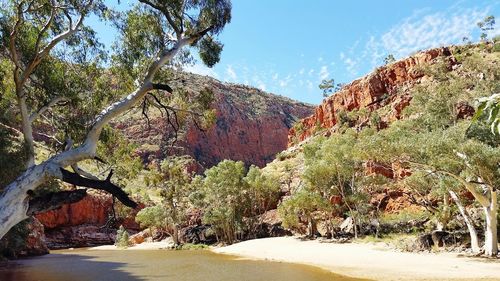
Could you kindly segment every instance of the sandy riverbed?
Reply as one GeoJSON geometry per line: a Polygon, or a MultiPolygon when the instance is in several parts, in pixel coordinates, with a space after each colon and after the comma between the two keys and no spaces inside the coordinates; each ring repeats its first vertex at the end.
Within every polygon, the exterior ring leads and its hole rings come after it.
{"type": "MultiPolygon", "coordinates": [[[[389,249],[381,243],[377,244],[369,243],[347,243],[343,244],[322,242],[318,240],[310,240],[304,241],[296,237],[279,237],[277,238],[255,239],[223,247],[213,247],[212,251],[217,253],[235,255],[247,259],[255,259],[297,263],[317,266],[345,276],[378,280],[500,280],[500,259],[492,259],[464,257],[453,253],[406,253],[394,251],[389,249]]],[[[144,243],[127,248],[127,250],[140,250],[167,249],[173,245],[171,238],[158,242],[152,242],[144,243]]],[[[92,250],[114,250],[119,249],[112,245],[89,248],[92,250]]]]}
{"type": "Polygon", "coordinates": [[[349,243],[345,244],[325,243],[316,240],[312,241],[303,241],[294,237],[281,237],[251,240],[224,247],[214,249],[214,252],[241,256],[245,258],[260,259],[307,264],[321,267],[347,276],[380,280],[452,280],[456,279],[471,280],[500,280],[500,260],[461,257],[452,253],[441,253],[437,254],[425,253],[405,253],[388,250],[384,250],[381,244],[367,244],[349,243]]]}

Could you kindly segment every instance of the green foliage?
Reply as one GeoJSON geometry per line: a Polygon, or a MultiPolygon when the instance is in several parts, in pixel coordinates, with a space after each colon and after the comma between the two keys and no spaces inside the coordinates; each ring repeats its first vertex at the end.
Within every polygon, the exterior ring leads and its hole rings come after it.
{"type": "Polygon", "coordinates": [[[214,65],[220,61],[220,53],[222,52],[223,46],[220,42],[215,41],[212,37],[204,37],[200,42],[199,47],[200,51],[199,54],[201,59],[204,63],[206,65],[209,67],[213,67],[214,65]]]}
{"type": "MultiPolygon", "coordinates": [[[[230,0],[210,1],[184,1],[162,1],[152,0],[150,5],[140,5],[129,11],[124,16],[124,22],[120,24],[121,36],[121,44],[117,45],[118,53],[113,59],[126,68],[131,77],[138,78],[143,73],[151,58],[156,58],[158,54],[173,46],[176,40],[177,33],[182,32],[188,36],[204,32],[209,35],[193,39],[192,46],[197,49],[202,60],[207,66],[211,67],[220,60],[220,55],[223,45],[214,39],[219,34],[223,28],[231,19],[231,4],[230,0]]],[[[193,61],[189,51],[182,51],[171,64],[179,66],[193,61]]]]}
{"type": "Polygon", "coordinates": [[[237,238],[237,232],[243,228],[243,216],[247,207],[248,201],[246,190],[246,183],[244,179],[246,172],[243,162],[237,162],[229,160],[224,160],[217,165],[205,171],[205,178],[203,182],[203,196],[204,222],[213,226],[216,230],[220,239],[229,243],[233,243],[237,238]]]}
{"type": "Polygon", "coordinates": [[[392,63],[396,61],[395,57],[391,54],[387,55],[384,59],[384,65],[387,65],[392,63]]]}
{"type": "Polygon", "coordinates": [[[494,134],[500,134],[500,118],[499,114],[500,108],[500,94],[494,94],[488,97],[480,98],[478,101],[479,105],[477,110],[475,114],[474,120],[477,120],[481,118],[485,118],[488,123],[490,124],[491,130],[494,134]]]}
{"type": "Polygon", "coordinates": [[[138,212],[135,218],[136,222],[140,224],[141,227],[161,229],[165,229],[167,218],[167,213],[165,209],[159,205],[155,205],[157,206],[146,207],[138,212]]]}
{"type": "MultiPolygon", "coordinates": [[[[252,165],[249,169],[247,174],[244,179],[247,188],[247,192],[249,199],[249,211],[251,215],[260,215],[271,209],[271,208],[279,199],[280,184],[279,179],[276,174],[266,174],[262,172],[262,170],[257,167],[252,165]]],[[[257,227],[253,225],[249,227],[257,227]]]]}
{"type": "Polygon", "coordinates": [[[152,207],[147,208],[148,210],[144,215],[145,222],[149,222],[148,225],[170,232],[176,244],[179,244],[178,235],[178,228],[186,222],[187,218],[186,216],[189,209],[191,207],[189,197],[193,191],[193,186],[191,183],[192,177],[192,173],[188,171],[189,166],[193,164],[193,159],[189,157],[169,157],[161,162],[161,165],[156,170],[152,170],[145,179],[148,186],[153,187],[159,190],[160,204],[152,207]]]}
{"type": "Polygon", "coordinates": [[[349,116],[347,111],[343,109],[339,109],[336,113],[336,119],[340,128],[347,129],[345,128],[351,127],[353,121],[349,116]]]}
{"type": "MultiPolygon", "coordinates": [[[[310,224],[314,224],[314,221],[319,220],[321,212],[328,211],[330,207],[328,201],[317,192],[311,191],[306,189],[302,189],[283,201],[278,207],[278,215],[282,218],[284,227],[297,230],[302,233],[302,229],[301,227],[303,223],[310,224]]],[[[316,233],[307,233],[311,236],[316,233]]]]}
{"type": "Polygon", "coordinates": [[[339,91],[343,86],[343,84],[339,83],[335,84],[334,79],[323,79],[320,84],[319,87],[323,92],[323,96],[326,97],[328,97],[331,93],[339,91]]]}
{"type": "Polygon", "coordinates": [[[126,229],[125,229],[122,224],[117,231],[115,241],[115,245],[119,248],[126,248],[130,246],[129,237],[129,235],[126,229]]]}
{"type": "Polygon", "coordinates": [[[387,224],[391,225],[398,224],[405,224],[409,223],[413,221],[421,221],[426,219],[429,217],[429,213],[427,211],[409,210],[405,210],[405,209],[395,213],[389,213],[383,214],[380,218],[380,223],[383,224],[387,224]]]}
{"type": "Polygon", "coordinates": [[[243,233],[248,232],[253,233],[258,223],[257,216],[269,210],[277,202],[280,186],[279,181],[275,175],[262,172],[258,167],[251,166],[247,172],[243,162],[237,162],[229,160],[224,160],[217,165],[205,171],[205,177],[197,176],[192,180],[191,185],[194,191],[190,196],[191,201],[196,206],[202,209],[204,213],[203,222],[211,225],[220,241],[231,243],[240,238],[243,233]]]}
{"type": "Polygon", "coordinates": [[[209,249],[209,246],[204,244],[200,244],[184,243],[186,244],[179,245],[179,246],[174,249],[176,250],[202,250],[209,249]]]}
{"type": "Polygon", "coordinates": [[[495,23],[495,17],[492,15],[488,15],[481,21],[477,23],[477,25],[481,31],[480,39],[483,41],[486,41],[487,39],[487,32],[491,31],[494,29],[495,23]]]}

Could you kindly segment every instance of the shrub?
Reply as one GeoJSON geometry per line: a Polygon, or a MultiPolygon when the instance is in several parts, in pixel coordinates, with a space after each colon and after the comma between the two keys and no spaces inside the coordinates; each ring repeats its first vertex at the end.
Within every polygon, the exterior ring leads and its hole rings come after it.
{"type": "Polygon", "coordinates": [[[129,245],[130,247],[129,239],[129,235],[126,229],[121,225],[117,232],[115,240],[115,246],[119,247],[120,248],[127,248],[129,245]]]}

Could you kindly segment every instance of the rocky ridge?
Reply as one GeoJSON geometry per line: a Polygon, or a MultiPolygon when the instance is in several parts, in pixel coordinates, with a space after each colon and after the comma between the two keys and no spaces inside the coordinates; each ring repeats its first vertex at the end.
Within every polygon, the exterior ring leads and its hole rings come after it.
{"type": "MultiPolygon", "coordinates": [[[[346,85],[339,91],[328,97],[317,107],[312,115],[299,121],[289,132],[289,140],[288,145],[291,146],[307,139],[319,131],[326,129],[331,133],[335,131],[341,115],[356,110],[365,109],[371,112],[389,104],[391,108],[387,114],[381,117],[380,126],[384,127],[390,122],[400,118],[401,112],[405,107],[409,105],[412,97],[404,94],[404,89],[408,89],[426,79],[423,69],[421,68],[433,63],[438,58],[444,58],[448,60],[449,68],[456,62],[448,47],[442,47],[421,52],[409,57],[378,68],[370,74],[354,81],[346,85]]],[[[361,120],[361,122],[366,122],[369,120],[361,120]]]]}

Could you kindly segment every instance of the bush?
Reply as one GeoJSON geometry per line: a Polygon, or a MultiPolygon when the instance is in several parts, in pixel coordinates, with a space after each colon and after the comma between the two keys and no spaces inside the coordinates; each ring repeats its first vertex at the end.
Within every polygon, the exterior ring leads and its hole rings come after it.
{"type": "Polygon", "coordinates": [[[115,246],[117,246],[119,248],[126,248],[130,246],[129,239],[129,235],[125,228],[121,225],[117,232],[115,240],[115,246]]]}

